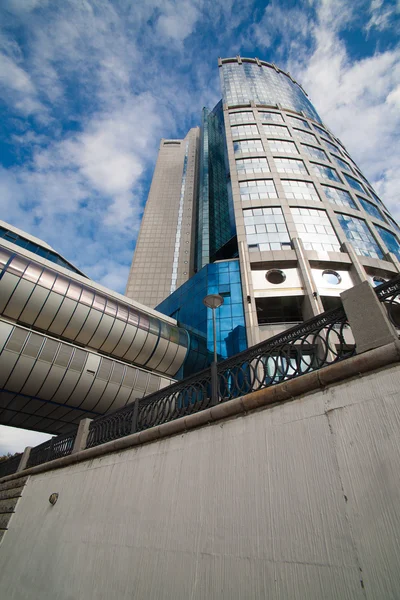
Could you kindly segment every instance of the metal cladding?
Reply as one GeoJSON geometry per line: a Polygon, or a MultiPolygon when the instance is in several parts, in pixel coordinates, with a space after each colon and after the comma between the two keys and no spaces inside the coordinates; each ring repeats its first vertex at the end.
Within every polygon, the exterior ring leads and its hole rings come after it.
{"type": "Polygon", "coordinates": [[[185,330],[174,325],[172,319],[155,317],[152,310],[142,310],[129,301],[125,303],[87,279],[38,259],[32,259],[27,251],[15,252],[13,248],[0,247],[0,423],[54,433],[68,433],[84,416],[93,417],[121,407],[127,403],[165,387],[183,364],[188,350],[189,336],[185,330]]]}

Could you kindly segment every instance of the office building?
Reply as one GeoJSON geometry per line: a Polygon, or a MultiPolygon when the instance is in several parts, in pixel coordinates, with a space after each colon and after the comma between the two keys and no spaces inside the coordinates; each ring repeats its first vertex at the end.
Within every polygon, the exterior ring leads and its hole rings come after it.
{"type": "MultiPolygon", "coordinates": [[[[341,292],[365,279],[375,285],[396,275],[400,270],[399,227],[375,191],[341,142],[321,119],[301,86],[291,76],[274,65],[260,60],[236,57],[219,59],[222,99],[212,111],[203,110],[197,160],[198,168],[197,186],[190,187],[190,206],[196,206],[196,219],[188,219],[184,242],[194,270],[185,272],[190,281],[176,280],[178,290],[173,287],[157,308],[207,335],[209,349],[212,345],[211,314],[199,321],[198,312],[189,310],[194,299],[209,293],[221,293],[225,301],[218,313],[218,350],[221,357],[226,357],[248,345],[252,345],[339,304],[341,292]],[[229,272],[229,263],[233,261],[239,265],[241,293],[239,298],[236,290],[234,303],[229,276],[212,275],[210,284],[201,269],[229,272]],[[234,335],[244,327],[245,334],[234,335]],[[232,345],[232,339],[241,341],[232,345]]],[[[130,285],[144,265],[143,259],[139,260],[140,237],[130,276],[130,285]]],[[[155,208],[151,190],[142,225],[150,239],[147,213],[155,208]]],[[[173,201],[176,216],[173,226],[178,231],[181,196],[175,192],[173,201]]],[[[175,187],[185,180],[185,169],[180,168],[175,187]]],[[[156,173],[157,186],[166,188],[158,177],[158,162],[156,173]]],[[[169,280],[171,261],[166,272],[169,280]]]]}

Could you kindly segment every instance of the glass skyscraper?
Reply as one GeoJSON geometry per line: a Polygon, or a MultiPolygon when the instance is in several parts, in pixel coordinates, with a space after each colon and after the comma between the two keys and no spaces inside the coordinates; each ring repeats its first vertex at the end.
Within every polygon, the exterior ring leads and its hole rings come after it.
{"type": "MultiPolygon", "coordinates": [[[[375,285],[396,275],[400,270],[399,227],[343,145],[322,121],[303,89],[291,76],[274,65],[260,60],[237,57],[219,59],[222,99],[212,111],[203,109],[198,145],[191,157],[194,182],[184,201],[193,210],[185,222],[184,243],[188,267],[174,284],[173,272],[167,274],[172,284],[158,308],[167,315],[177,315],[178,322],[199,330],[199,315],[189,307],[194,300],[193,290],[205,295],[211,291],[207,285],[197,285],[198,280],[205,281],[211,265],[220,273],[233,260],[240,270],[241,314],[230,312],[230,327],[221,314],[217,333],[220,357],[228,356],[242,349],[246,344],[251,345],[339,304],[341,291],[365,280],[375,285]],[[243,331],[234,344],[234,331],[243,331]]],[[[163,237],[176,240],[181,227],[180,210],[183,195],[176,193],[173,199],[176,217],[169,228],[164,228],[163,237]]],[[[147,213],[155,210],[151,191],[141,230],[142,238],[154,241],[156,234],[148,224],[147,213]]],[[[142,251],[147,258],[147,277],[152,277],[152,269],[159,269],[159,263],[149,261],[149,255],[139,237],[137,254],[142,251]]],[[[212,284],[212,293],[233,294],[234,282],[212,284]]],[[[128,296],[138,269],[146,270],[135,257],[127,289],[128,296]]],[[[177,172],[177,189],[186,176],[183,160],[177,172]]],[[[212,345],[210,327],[203,324],[200,328],[206,334],[209,350],[212,345]]],[[[141,297],[140,301],[151,304],[151,298],[141,297]]]]}

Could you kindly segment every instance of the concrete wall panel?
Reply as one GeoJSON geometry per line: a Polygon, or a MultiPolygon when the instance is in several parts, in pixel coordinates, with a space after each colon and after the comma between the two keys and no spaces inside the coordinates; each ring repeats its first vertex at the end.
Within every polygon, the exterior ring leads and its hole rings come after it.
{"type": "Polygon", "coordinates": [[[400,465],[400,368],[394,366],[282,404],[209,426],[54,471],[31,476],[0,548],[0,597],[29,600],[64,599],[106,600],[235,599],[310,600],[397,599],[400,586],[400,556],[397,533],[400,529],[400,494],[397,482],[400,465]],[[54,507],[47,500],[53,491],[60,495],[54,507]]]}

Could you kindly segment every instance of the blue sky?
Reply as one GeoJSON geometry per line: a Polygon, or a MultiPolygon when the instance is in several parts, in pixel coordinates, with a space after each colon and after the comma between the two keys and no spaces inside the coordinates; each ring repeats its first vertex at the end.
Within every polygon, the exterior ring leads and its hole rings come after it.
{"type": "MultiPolygon", "coordinates": [[[[400,132],[400,3],[395,0],[321,0],[254,2],[250,0],[152,0],[140,2],[121,0],[2,0],[0,10],[0,196],[1,218],[47,241],[89,276],[107,286],[123,293],[160,138],[184,136],[190,127],[198,125],[202,106],[213,107],[220,98],[217,56],[258,56],[288,70],[305,88],[324,121],[341,140],[396,217],[400,221],[400,132]]],[[[0,428],[0,451],[15,451],[39,440],[24,432],[0,428]]]]}

